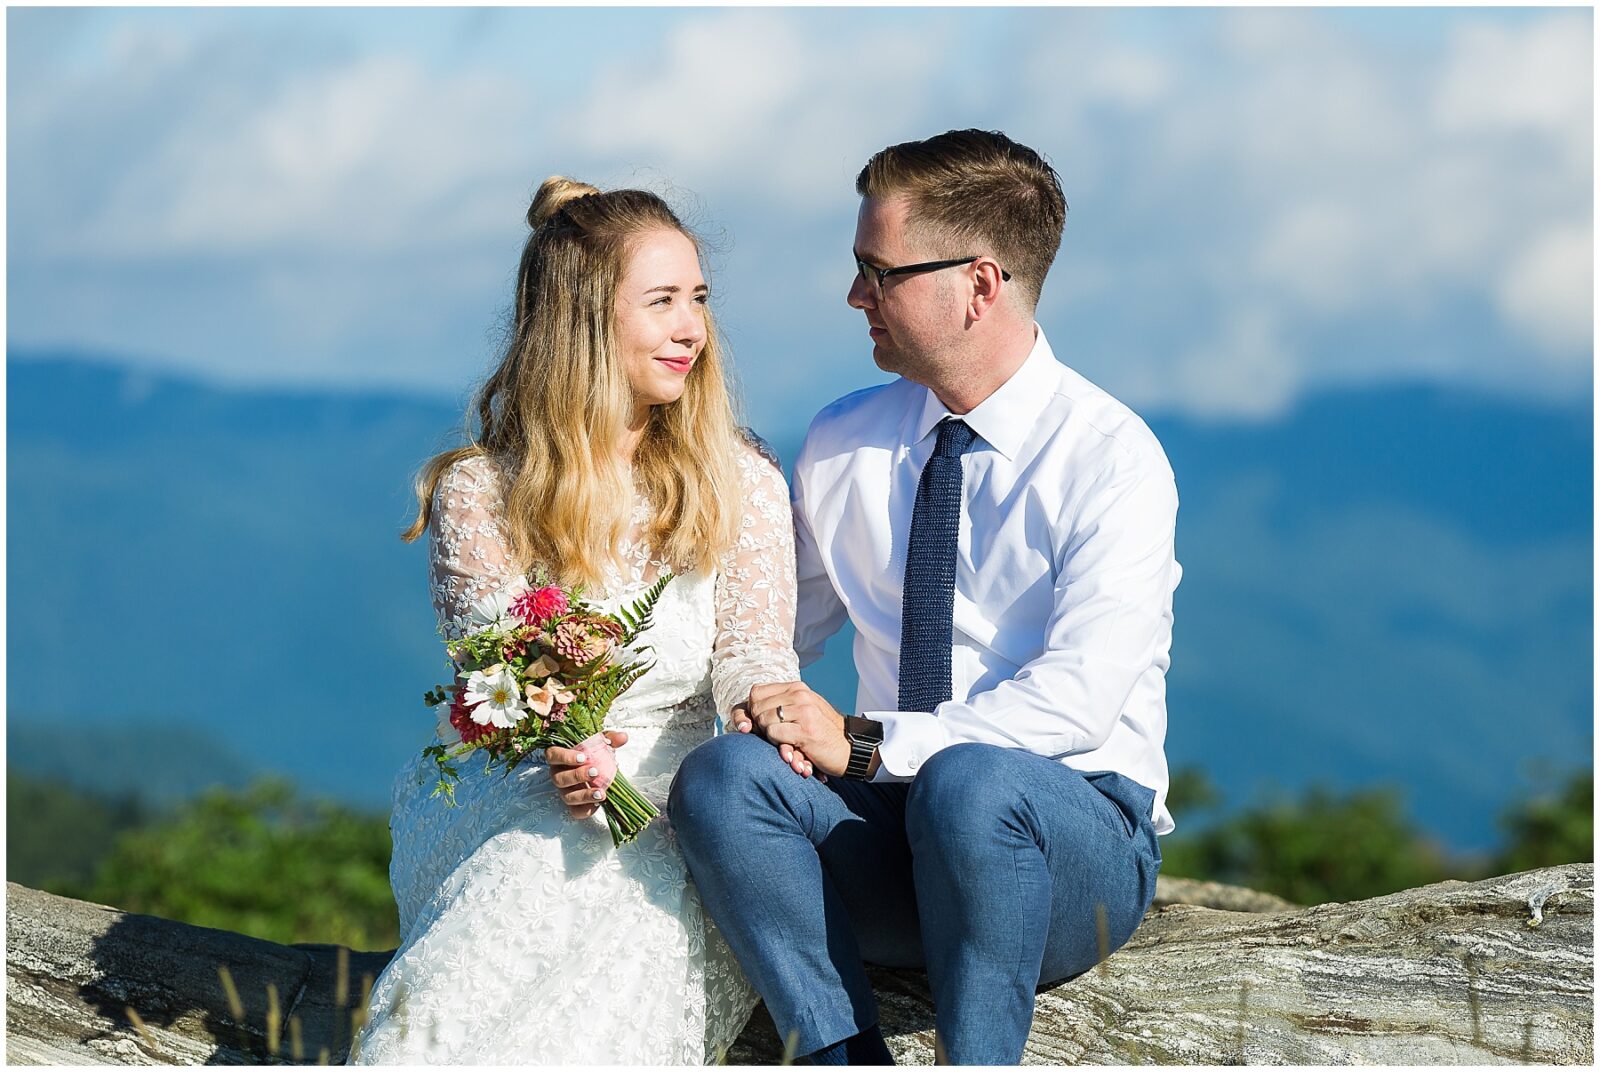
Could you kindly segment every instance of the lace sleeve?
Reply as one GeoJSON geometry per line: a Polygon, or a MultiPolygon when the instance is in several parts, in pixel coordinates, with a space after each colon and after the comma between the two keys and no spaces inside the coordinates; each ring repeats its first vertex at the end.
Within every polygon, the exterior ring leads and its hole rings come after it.
{"type": "Polygon", "coordinates": [[[719,562],[716,585],[717,632],[712,655],[713,694],[717,712],[723,716],[747,697],[753,685],[801,680],[792,642],[795,616],[795,569],[793,524],[786,484],[777,460],[765,443],[753,437],[750,445],[740,450],[738,460],[743,498],[741,527],[737,544],[719,562]]]}
{"type": "Polygon", "coordinates": [[[486,596],[502,593],[512,594],[526,587],[525,579],[512,562],[502,529],[503,501],[497,472],[488,457],[476,456],[457,461],[441,477],[434,494],[429,531],[429,577],[432,600],[444,637],[454,641],[472,631],[472,605],[486,596]]]}

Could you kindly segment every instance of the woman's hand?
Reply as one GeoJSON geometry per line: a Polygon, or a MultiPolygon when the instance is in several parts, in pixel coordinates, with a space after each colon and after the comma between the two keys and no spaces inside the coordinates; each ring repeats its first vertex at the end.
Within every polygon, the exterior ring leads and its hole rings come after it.
{"type": "MultiPolygon", "coordinates": [[[[589,757],[579,750],[552,746],[546,750],[546,760],[553,781],[573,818],[583,819],[593,815],[605,798],[604,788],[597,788],[589,781],[600,773],[589,761],[589,757]]],[[[613,748],[621,748],[627,741],[628,735],[621,731],[604,731],[613,748]]]]}
{"type": "Polygon", "coordinates": [[[786,746],[802,756],[807,767],[814,765],[820,775],[842,775],[848,764],[850,745],[844,731],[844,718],[832,705],[802,682],[757,685],[752,688],[745,717],[752,725],[752,729],[783,751],[786,746]]]}
{"type": "MultiPolygon", "coordinates": [[[[815,776],[819,781],[826,782],[829,778],[824,774],[814,774],[814,766],[801,748],[788,744],[779,744],[778,751],[782,760],[803,777],[815,776]]],[[[753,728],[747,703],[734,706],[729,722],[736,732],[749,733],[753,728]]]]}

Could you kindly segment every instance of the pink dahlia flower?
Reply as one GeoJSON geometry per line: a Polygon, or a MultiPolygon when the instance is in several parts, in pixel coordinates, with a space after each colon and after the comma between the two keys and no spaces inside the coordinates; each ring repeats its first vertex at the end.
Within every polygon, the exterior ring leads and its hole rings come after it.
{"type": "Polygon", "coordinates": [[[552,585],[525,592],[511,604],[511,612],[531,626],[539,626],[551,619],[566,613],[569,608],[567,597],[560,587],[552,585]]]}

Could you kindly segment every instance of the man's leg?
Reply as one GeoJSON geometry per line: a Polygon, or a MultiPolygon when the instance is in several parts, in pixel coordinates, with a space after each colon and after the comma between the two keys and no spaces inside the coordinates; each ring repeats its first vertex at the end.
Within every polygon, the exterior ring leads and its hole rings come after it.
{"type": "Polygon", "coordinates": [[[729,734],[704,743],[683,760],[673,785],[667,813],[703,903],[764,1000],[782,1037],[796,1033],[796,1054],[811,1054],[876,1026],[879,1013],[862,965],[863,952],[876,963],[915,964],[919,959],[917,918],[904,830],[905,787],[801,778],[779,758],[775,747],[755,735],[729,734]]]}
{"type": "Polygon", "coordinates": [[[941,750],[926,762],[911,786],[906,816],[929,980],[934,999],[939,1038],[950,1061],[963,1064],[1019,1064],[1032,1018],[1036,985],[1080,973],[1129,939],[1152,899],[1160,857],[1148,816],[1152,792],[1118,775],[1089,776],[1028,752],[963,743],[941,750]],[[1108,792],[1128,806],[1125,812],[1108,792]]]}

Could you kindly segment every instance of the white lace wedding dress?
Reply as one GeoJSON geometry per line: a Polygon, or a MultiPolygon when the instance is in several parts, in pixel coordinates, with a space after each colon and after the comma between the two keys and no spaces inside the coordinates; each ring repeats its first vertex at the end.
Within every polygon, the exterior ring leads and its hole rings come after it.
{"type": "MultiPolygon", "coordinates": [[[[484,774],[480,755],[463,761],[456,808],[429,796],[437,775],[418,741],[419,759],[400,771],[394,787],[392,877],[403,943],[372,989],[368,1023],[354,1042],[351,1064],[450,1063],[684,1065],[714,1062],[739,1033],[758,998],[701,906],[663,814],[635,842],[615,848],[602,815],[571,820],[542,762],[484,774]]],[[[606,724],[630,735],[618,754],[620,770],[662,810],[682,756],[716,732],[716,715],[744,698],[753,684],[799,679],[792,644],[794,589],[793,533],[782,471],[754,447],[740,448],[744,516],[739,544],[712,570],[673,579],[655,610],[655,626],[641,638],[655,649],[656,667],[616,702],[606,724]]],[[[497,467],[482,457],[458,462],[439,482],[430,529],[430,577],[434,603],[447,636],[463,635],[470,605],[487,594],[524,589],[526,582],[511,565],[501,530],[501,494],[497,467]]],[[[608,611],[641,595],[666,569],[639,540],[649,513],[642,502],[602,590],[591,589],[585,598],[608,611]]]]}

